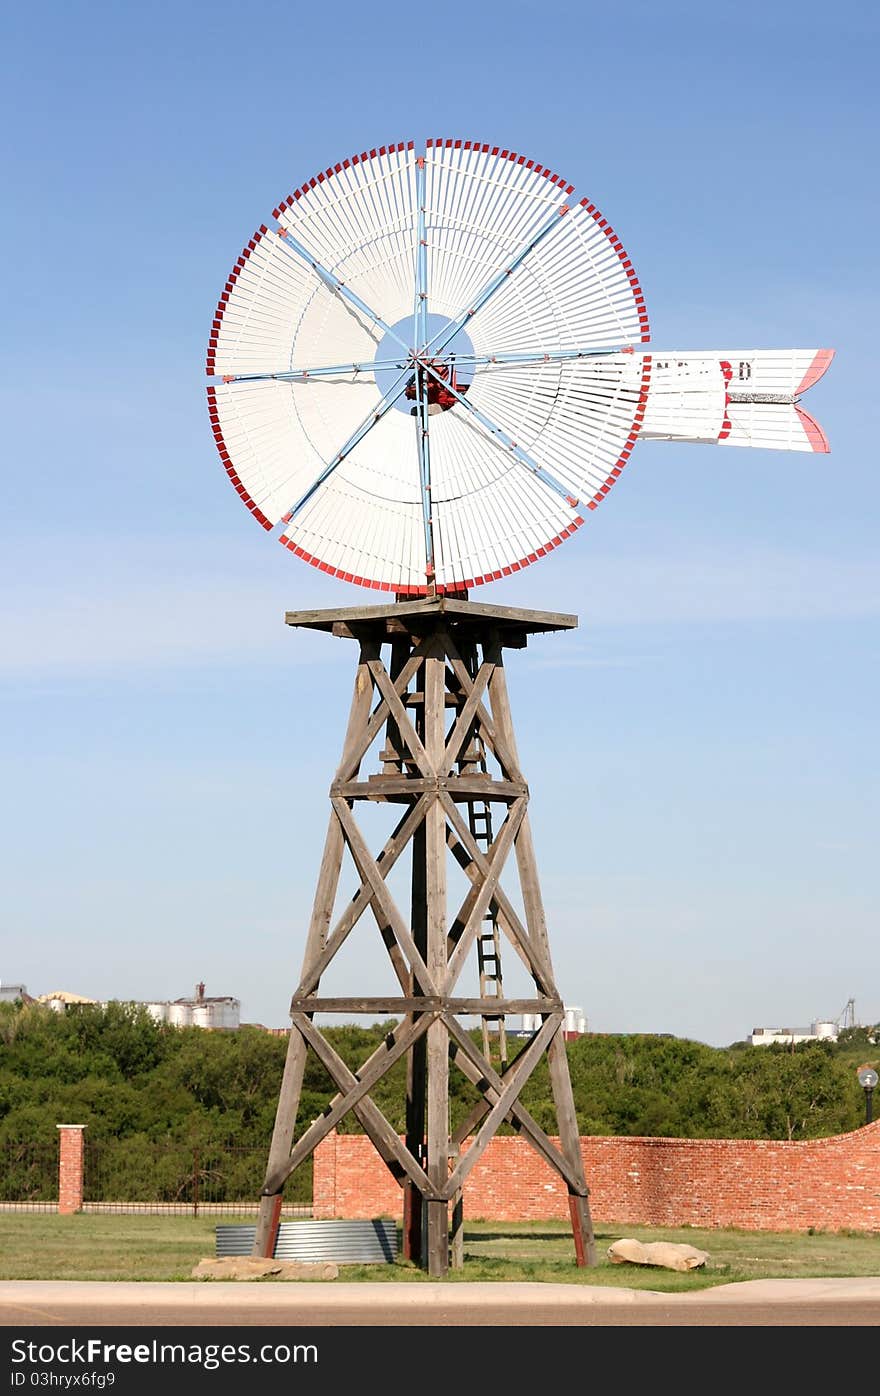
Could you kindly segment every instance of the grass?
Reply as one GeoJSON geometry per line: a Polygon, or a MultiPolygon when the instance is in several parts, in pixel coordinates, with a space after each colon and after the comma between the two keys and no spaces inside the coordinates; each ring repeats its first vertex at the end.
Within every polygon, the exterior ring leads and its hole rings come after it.
{"type": "MultiPolygon", "coordinates": [[[[862,1233],[777,1233],[601,1225],[596,1231],[599,1266],[577,1269],[571,1233],[563,1223],[472,1223],[466,1225],[464,1269],[450,1272],[449,1282],[498,1281],[564,1282],[676,1293],[707,1288],[720,1284],[766,1278],[880,1276],[880,1236],[862,1233]],[[610,1243],[623,1237],[688,1243],[708,1253],[709,1259],[702,1269],[680,1273],[656,1267],[610,1264],[605,1253],[610,1243]]],[[[62,1216],[38,1213],[0,1214],[0,1280],[187,1281],[199,1259],[215,1256],[215,1219],[121,1214],[62,1216]]],[[[368,1282],[409,1281],[419,1284],[428,1278],[418,1267],[401,1259],[394,1264],[340,1266],[339,1279],[368,1282]]],[[[253,1218],[224,1217],[222,1223],[253,1222],[253,1218]]]]}

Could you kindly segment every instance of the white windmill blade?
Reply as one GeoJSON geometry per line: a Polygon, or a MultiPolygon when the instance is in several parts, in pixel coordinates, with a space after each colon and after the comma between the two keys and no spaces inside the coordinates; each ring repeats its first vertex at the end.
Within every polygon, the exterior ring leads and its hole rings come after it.
{"type": "MultiPolygon", "coordinates": [[[[274,210],[288,246],[304,250],[292,254],[308,266],[306,253],[343,286],[341,301],[354,319],[369,322],[356,302],[360,301],[381,315],[383,326],[370,326],[375,347],[389,327],[412,311],[416,215],[415,174],[416,159],[412,142],[402,142],[356,155],[325,170],[293,193],[274,210]]],[[[320,318],[296,330],[297,358],[312,353],[311,336],[317,336],[315,348],[328,346],[320,318]]],[[[343,362],[349,355],[341,354],[315,362],[343,362]]]]}
{"type": "Polygon", "coordinates": [[[523,464],[521,460],[488,434],[467,412],[451,411],[431,420],[432,488],[434,519],[436,584],[445,590],[457,590],[505,576],[527,565],[569,535],[582,521],[577,506],[523,464]]]}
{"type": "Polygon", "coordinates": [[[800,397],[825,373],[833,357],[832,349],[808,350],[724,350],[696,353],[652,353],[651,382],[639,437],[825,453],[830,449],[823,430],[800,405],[800,397]]]}
{"type": "Polygon", "coordinates": [[[274,212],[278,223],[272,231],[263,223],[240,253],[215,310],[207,357],[207,374],[226,377],[289,371],[294,368],[371,361],[386,330],[377,324],[366,298],[377,300],[395,321],[411,309],[414,212],[412,145],[398,144],[344,161],[296,190],[274,212]]]}
{"type": "Polygon", "coordinates": [[[649,337],[644,298],[631,262],[614,230],[586,198],[571,207],[567,201],[574,188],[558,175],[512,151],[471,141],[429,141],[426,157],[426,228],[428,244],[428,280],[431,310],[457,320],[463,316],[478,354],[489,344],[493,351],[559,348],[574,343],[585,349],[646,342],[649,337]],[[481,295],[500,276],[498,288],[480,308],[475,308],[481,295]],[[516,260],[534,237],[538,239],[526,257],[516,260]]]}
{"type": "Polygon", "coordinates": [[[280,541],[299,557],[326,572],[357,584],[405,594],[425,592],[426,560],[418,478],[411,468],[414,445],[414,427],[410,419],[390,411],[284,528],[280,541]]]}
{"type": "Polygon", "coordinates": [[[271,381],[245,381],[220,384],[209,389],[209,408],[215,439],[229,477],[249,509],[268,530],[278,524],[320,474],[365,417],[377,407],[381,397],[374,381],[352,375],[348,380],[319,380],[306,384],[271,381]]]}
{"type": "Polygon", "coordinates": [[[234,377],[288,370],[296,363],[304,366],[374,359],[377,333],[369,319],[334,293],[303,260],[293,255],[282,237],[261,225],[239,256],[218,302],[209,343],[206,368],[208,375],[234,377]]]}

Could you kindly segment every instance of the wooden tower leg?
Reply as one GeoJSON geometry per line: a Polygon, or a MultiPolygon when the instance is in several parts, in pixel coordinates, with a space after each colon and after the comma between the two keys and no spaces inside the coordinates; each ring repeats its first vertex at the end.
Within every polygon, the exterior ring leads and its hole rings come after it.
{"type": "MultiPolygon", "coordinates": [[[[253,1251],[253,1256],[271,1258],[274,1254],[281,1212],[283,1184],[287,1176],[284,1170],[291,1153],[302,1086],[308,1043],[292,1022],[265,1179],[262,1192],[253,1251]]],[[[336,896],[344,847],[343,833],[337,815],[333,811],[330,818],[303,958],[301,985],[312,977],[312,967],[324,946],[336,896]]],[[[344,746],[343,760],[368,716],[372,694],[372,685],[368,665],[378,651],[378,647],[371,643],[362,645],[344,746]]]]}
{"type": "MultiPolygon", "coordinates": [[[[444,1196],[449,1177],[449,1043],[447,1026],[440,1017],[427,1028],[427,1173],[434,1193],[425,1205],[427,1238],[427,1268],[430,1275],[440,1278],[447,1273],[449,1264],[448,1244],[449,1208],[448,1197],[444,1196]]],[[[446,819],[439,797],[435,796],[425,818],[425,884],[427,908],[427,964],[435,983],[444,984],[447,970],[446,819]]],[[[425,658],[424,744],[431,766],[439,771],[442,765],[445,745],[445,649],[435,650],[425,658]]]]}
{"type": "MultiPolygon", "coordinates": [[[[427,1039],[423,1034],[412,1046],[407,1057],[406,1110],[406,1147],[424,1168],[425,1158],[424,1150],[426,1121],[427,1039]]],[[[425,824],[415,831],[412,842],[411,912],[413,939],[421,955],[426,958],[427,942],[425,875],[425,824]]],[[[403,1214],[403,1255],[420,1266],[423,1262],[423,1219],[422,1196],[414,1182],[408,1179],[404,1185],[403,1214]]],[[[415,997],[420,991],[414,975],[411,979],[411,992],[415,997]]]]}
{"type": "MultiPolygon", "coordinates": [[[[281,1210],[281,1188],[276,1180],[290,1156],[297,1117],[307,1052],[307,1042],[292,1024],[279,1097],[264,1187],[262,1192],[253,1255],[270,1258],[274,1255],[281,1210]]],[[[313,962],[320,952],[333,907],[340,872],[343,849],[342,831],[335,814],[331,814],[304,956],[302,977],[306,978],[313,962]]]]}
{"type": "MultiPolygon", "coordinates": [[[[585,1176],[564,1037],[564,1027],[561,1023],[547,1049],[549,1072],[556,1111],[562,1152],[578,1184],[577,1188],[568,1184],[577,1265],[594,1267],[597,1263],[596,1245],[588,1198],[589,1194],[585,1176]]],[[[516,837],[515,846],[527,926],[530,934],[541,948],[547,966],[551,965],[550,946],[529,819],[525,814],[516,837]]],[[[503,650],[496,638],[486,650],[495,666],[489,685],[494,720],[510,752],[518,764],[518,755],[503,664],[503,650]]]]}
{"type": "MultiPolygon", "coordinates": [[[[427,1037],[423,1034],[414,1042],[407,1055],[405,1119],[405,1146],[424,1169],[426,1159],[425,1145],[427,1068],[427,1037]]],[[[412,851],[410,914],[413,940],[421,956],[427,961],[427,906],[426,895],[425,826],[422,822],[414,833],[411,843],[412,851]]],[[[414,1182],[408,1178],[403,1185],[402,1249],[405,1258],[420,1266],[424,1264],[426,1236],[422,1194],[414,1182]]],[[[411,643],[397,641],[392,644],[392,680],[397,678],[410,656],[411,643]]],[[[399,750],[398,770],[404,771],[404,750],[397,724],[390,720],[388,726],[388,745],[399,750]]],[[[409,985],[410,995],[417,996],[424,991],[415,974],[410,974],[409,985]]],[[[414,714],[414,726],[420,739],[424,741],[424,716],[414,714]]]]}
{"type": "Polygon", "coordinates": [[[464,1222],[463,1193],[460,1188],[452,1195],[452,1211],[450,1229],[450,1267],[454,1269],[462,1269],[464,1265],[464,1222]]]}

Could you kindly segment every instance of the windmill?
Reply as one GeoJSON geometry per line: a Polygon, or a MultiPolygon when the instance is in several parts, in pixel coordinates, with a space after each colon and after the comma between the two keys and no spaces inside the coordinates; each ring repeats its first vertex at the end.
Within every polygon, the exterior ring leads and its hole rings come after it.
{"type": "Polygon", "coordinates": [[[467,140],[383,146],[329,167],[284,199],[243,248],[221,294],[208,346],[209,408],[215,440],[229,479],[256,520],[298,558],[355,585],[388,594],[383,603],[287,613],[286,623],[352,640],[359,649],[350,716],[330,794],[330,818],[298,984],[291,1000],[291,1032],[261,1203],[255,1253],[273,1254],[285,1181],[338,1122],[352,1112],[403,1189],[404,1252],[438,1276],[461,1259],[462,1185],[503,1121],[512,1126],[565,1182],[578,1264],[595,1264],[595,1243],[564,1042],[564,1012],[554,973],[504,667],[505,651],[577,624],[576,616],[477,603],[468,592],[535,563],[572,534],[610,491],[639,439],[824,452],[828,441],[800,401],[831,362],[832,350],[649,351],[648,316],[636,272],[617,234],[597,208],[557,174],[514,152],[467,140]],[[374,920],[395,984],[386,997],[322,996],[320,984],[351,934],[374,920]],[[320,1014],[386,1016],[397,1025],[357,1072],[347,1067],[314,1020],[320,1014]],[[306,1053],[312,1050],[338,1089],[332,1104],[295,1139],[306,1053]],[[522,1103],[523,1086],[542,1059],[548,1063],[559,1133],[550,1137],[522,1103]],[[370,1094],[401,1059],[407,1070],[406,1133],[401,1140],[370,1094]],[[386,805],[399,816],[379,852],[372,851],[354,811],[386,805]],[[449,1070],[460,1072],[473,1088],[472,1112],[450,1128],[449,1070]],[[530,1014],[540,1024],[511,1061],[503,1023],[511,1013],[530,1014]],[[531,984],[525,997],[504,996],[501,949],[517,958],[531,984]],[[354,864],[356,892],[338,907],[342,861],[354,864]],[[478,993],[461,992],[460,978],[475,949],[478,993]],[[408,906],[392,889],[408,860],[408,906]],[[514,864],[519,900],[501,886],[514,864]],[[451,897],[454,870],[466,889],[458,906],[451,897]],[[464,1024],[479,1019],[481,1043],[464,1024]]]}

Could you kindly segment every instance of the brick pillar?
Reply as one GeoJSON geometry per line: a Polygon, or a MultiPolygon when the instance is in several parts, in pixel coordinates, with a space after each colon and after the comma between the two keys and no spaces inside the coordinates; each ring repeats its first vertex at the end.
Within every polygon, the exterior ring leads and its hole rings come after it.
{"type": "Polygon", "coordinates": [[[59,1157],[58,1214],[72,1214],[81,1211],[83,1200],[83,1139],[84,1125],[59,1124],[59,1157]]]}
{"type": "Polygon", "coordinates": [[[337,1168],[337,1131],[333,1128],[316,1148],[313,1155],[313,1218],[333,1218],[337,1216],[336,1203],[337,1168]]]}

